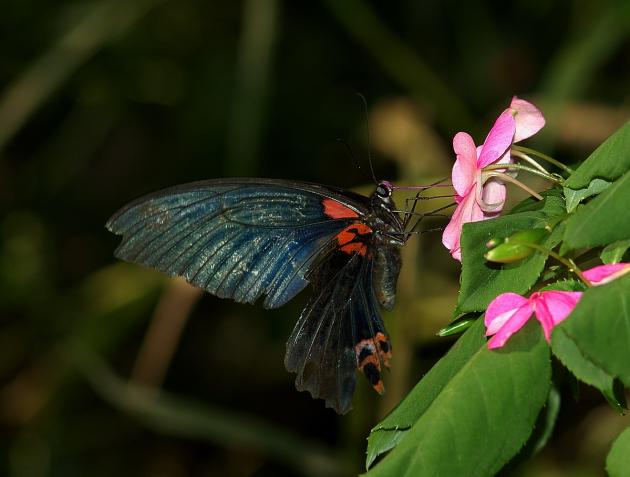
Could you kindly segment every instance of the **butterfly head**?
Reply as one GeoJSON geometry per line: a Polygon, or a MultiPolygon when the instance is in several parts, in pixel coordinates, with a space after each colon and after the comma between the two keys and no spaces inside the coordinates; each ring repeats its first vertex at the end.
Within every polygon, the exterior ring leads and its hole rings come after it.
{"type": "Polygon", "coordinates": [[[403,224],[397,212],[393,197],[394,185],[387,181],[382,181],[377,184],[376,188],[370,197],[370,203],[372,210],[373,220],[370,224],[376,232],[376,236],[383,236],[389,245],[401,246],[405,244],[402,238],[403,228],[403,224]]]}
{"type": "Polygon", "coordinates": [[[393,193],[395,186],[391,183],[387,181],[380,181],[377,185],[375,189],[370,198],[371,199],[372,207],[375,209],[385,209],[388,213],[395,208],[393,198],[393,193]]]}
{"type": "Polygon", "coordinates": [[[375,190],[374,194],[383,200],[386,200],[390,198],[393,192],[394,188],[393,184],[387,181],[382,181],[378,183],[378,184],[375,190]]]}

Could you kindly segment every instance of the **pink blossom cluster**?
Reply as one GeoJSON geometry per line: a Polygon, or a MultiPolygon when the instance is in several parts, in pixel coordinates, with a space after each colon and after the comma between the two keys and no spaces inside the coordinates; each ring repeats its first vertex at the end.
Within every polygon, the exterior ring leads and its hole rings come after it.
{"type": "MultiPolygon", "coordinates": [[[[463,131],[453,137],[453,148],[456,155],[456,160],[452,170],[452,182],[455,192],[454,198],[457,206],[442,236],[442,242],[456,260],[462,261],[460,241],[463,224],[496,217],[502,211],[506,198],[505,180],[510,180],[535,195],[535,193],[506,173],[516,157],[528,157],[511,150],[515,143],[530,137],[544,127],[546,121],[541,113],[533,104],[514,96],[509,107],[500,114],[482,145],[476,146],[471,136],[463,131]]],[[[521,329],[533,314],[543,327],[545,338],[549,341],[554,327],[567,318],[577,305],[583,293],[578,291],[545,290],[535,292],[528,298],[512,293],[502,293],[489,304],[485,314],[486,336],[492,336],[488,343],[490,349],[502,347],[514,333],[521,329]]],[[[598,266],[582,272],[582,277],[592,286],[603,285],[630,271],[630,263],[618,263],[598,266]]]]}
{"type": "Polygon", "coordinates": [[[497,216],[502,210],[506,196],[506,187],[503,181],[483,168],[495,164],[507,164],[512,162],[510,151],[513,144],[534,135],[544,126],[545,120],[541,112],[532,104],[524,100],[514,97],[509,107],[501,113],[481,146],[476,146],[471,136],[464,132],[457,133],[453,140],[453,148],[456,155],[456,161],[452,170],[452,179],[457,206],[442,236],[442,242],[456,260],[461,260],[460,238],[463,224],[483,220],[497,216]]]}

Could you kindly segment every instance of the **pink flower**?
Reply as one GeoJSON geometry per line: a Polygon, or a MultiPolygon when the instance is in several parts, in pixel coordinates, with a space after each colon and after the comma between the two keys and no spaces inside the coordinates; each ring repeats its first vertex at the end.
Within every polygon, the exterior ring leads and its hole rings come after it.
{"type": "MultiPolygon", "coordinates": [[[[513,293],[503,293],[493,300],[488,307],[485,314],[486,336],[493,336],[488,343],[488,349],[501,348],[513,334],[523,327],[534,313],[543,328],[545,336],[549,342],[552,329],[572,312],[581,297],[582,292],[559,291],[549,290],[550,291],[535,292],[528,299],[513,293]]],[[[594,286],[604,285],[621,276],[630,272],[630,262],[597,266],[583,272],[584,277],[594,286]]]]}
{"type": "Polygon", "coordinates": [[[549,341],[553,327],[564,320],[571,312],[577,304],[583,292],[558,291],[548,290],[550,291],[535,292],[528,299],[513,293],[505,293],[500,295],[491,302],[485,314],[486,336],[493,336],[488,343],[488,349],[501,348],[513,334],[523,327],[530,317],[534,314],[543,327],[545,338],[549,341]]]}
{"type": "Polygon", "coordinates": [[[496,177],[498,171],[489,171],[484,173],[483,169],[492,164],[503,164],[511,162],[510,149],[513,143],[531,136],[544,127],[545,121],[540,111],[530,103],[514,96],[509,107],[498,117],[482,146],[476,147],[471,136],[464,132],[457,133],[453,140],[453,148],[457,156],[452,172],[452,182],[456,193],[455,200],[458,204],[448,225],[444,231],[442,241],[455,259],[461,260],[460,236],[464,223],[488,219],[497,216],[501,211],[505,202],[506,190],[504,183],[496,177]]]}
{"type": "Polygon", "coordinates": [[[630,273],[630,263],[618,263],[614,264],[610,264],[597,266],[583,272],[584,277],[594,286],[602,285],[606,284],[619,277],[627,273],[630,273]]]}

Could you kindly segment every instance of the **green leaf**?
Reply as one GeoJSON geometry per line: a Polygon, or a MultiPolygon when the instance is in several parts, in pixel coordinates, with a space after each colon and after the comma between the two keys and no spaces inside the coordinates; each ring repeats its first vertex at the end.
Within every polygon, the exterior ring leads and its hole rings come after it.
{"type": "Polygon", "coordinates": [[[605,245],[615,241],[630,238],[630,172],[628,172],[611,186],[590,202],[577,210],[567,221],[564,237],[564,241],[569,249],[605,245]]]}
{"type": "Polygon", "coordinates": [[[559,187],[554,187],[541,193],[544,199],[541,201],[532,197],[528,197],[518,204],[513,207],[505,216],[511,216],[526,212],[541,212],[546,216],[553,217],[565,215],[565,204],[563,192],[559,187]]]}
{"type": "Polygon", "coordinates": [[[630,121],[629,121],[605,141],[595,150],[565,182],[565,186],[575,190],[587,188],[592,180],[596,178],[608,180],[614,180],[626,173],[630,168],[630,121]]]}
{"type": "MultiPolygon", "coordinates": [[[[503,266],[486,261],[484,255],[487,251],[486,244],[490,239],[509,236],[521,231],[543,227],[552,219],[565,214],[565,206],[559,190],[555,189],[547,192],[543,202],[534,203],[528,200],[516,207],[519,212],[493,219],[464,225],[461,241],[462,249],[462,263],[461,288],[455,315],[475,311],[483,311],[498,294],[505,292],[525,293],[537,281],[547,258],[544,254],[537,253],[519,263],[503,266]]],[[[551,235],[543,244],[546,248],[553,248],[560,240],[562,227],[556,227],[551,235]]]]}
{"type": "MultiPolygon", "coordinates": [[[[516,454],[529,437],[540,410],[547,399],[550,383],[549,349],[535,320],[531,320],[529,324],[513,336],[505,347],[498,351],[491,351],[482,345],[452,377],[392,451],[366,475],[373,476],[455,476],[464,475],[472,477],[494,475],[516,454]]],[[[468,330],[480,335],[483,331],[479,325],[468,330]]]]}
{"type": "Polygon", "coordinates": [[[487,221],[468,224],[464,225],[461,242],[462,248],[462,264],[461,285],[455,315],[475,311],[483,311],[494,298],[501,293],[506,292],[525,293],[536,281],[543,268],[546,258],[543,254],[536,254],[517,264],[501,265],[486,261],[485,256],[486,249],[485,244],[490,238],[501,235],[508,236],[518,231],[535,227],[541,219],[539,215],[532,213],[524,213],[517,216],[508,216],[487,221]]]}
{"type": "Polygon", "coordinates": [[[600,257],[605,264],[611,264],[618,263],[622,260],[624,255],[630,246],[630,238],[625,240],[621,240],[608,245],[601,251],[600,257]]]}
{"type": "Polygon", "coordinates": [[[606,285],[592,288],[586,291],[575,309],[567,319],[555,328],[552,337],[552,349],[555,355],[581,380],[598,388],[608,396],[614,395],[614,379],[619,378],[626,387],[630,386],[630,316],[630,275],[625,275],[606,285]]]}
{"type": "Polygon", "coordinates": [[[585,284],[581,281],[576,279],[570,278],[551,283],[541,288],[539,291],[553,290],[560,291],[584,291],[586,288],[585,284]]]}
{"type": "Polygon", "coordinates": [[[449,382],[462,368],[475,353],[485,346],[486,340],[483,335],[485,327],[482,319],[478,319],[475,324],[468,329],[454,345],[444,357],[440,359],[405,398],[383,421],[373,428],[368,438],[366,468],[369,468],[377,456],[391,449],[401,441],[405,434],[420,417],[431,405],[435,399],[449,382]]]}
{"type": "Polygon", "coordinates": [[[606,459],[606,469],[610,477],[626,477],[630,468],[630,426],[620,434],[614,442],[610,451],[606,459]]]}
{"type": "Polygon", "coordinates": [[[580,202],[585,199],[592,196],[597,195],[610,186],[611,182],[596,178],[590,182],[587,188],[575,190],[568,187],[564,187],[564,191],[566,200],[566,208],[569,213],[573,212],[580,202]]]}
{"type": "Polygon", "coordinates": [[[605,395],[612,395],[614,392],[614,377],[599,366],[584,356],[575,342],[559,331],[555,331],[552,335],[552,349],[554,354],[564,365],[568,369],[581,381],[598,389],[605,395]]]}

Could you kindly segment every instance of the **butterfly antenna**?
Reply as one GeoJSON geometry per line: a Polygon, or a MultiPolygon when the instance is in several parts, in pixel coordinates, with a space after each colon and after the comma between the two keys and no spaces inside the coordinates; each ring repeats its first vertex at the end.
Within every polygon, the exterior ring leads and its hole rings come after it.
{"type": "Polygon", "coordinates": [[[356,167],[360,170],[363,171],[359,162],[353,150],[349,144],[344,140],[341,138],[337,138],[336,141],[343,145],[345,147],[346,151],[356,167]]]}
{"type": "Polygon", "coordinates": [[[367,151],[368,157],[368,161],[372,178],[375,184],[379,184],[374,171],[371,153],[371,136],[370,131],[369,118],[368,103],[366,98],[362,93],[356,92],[357,96],[361,99],[363,104],[365,117],[366,127],[367,151]]]}

